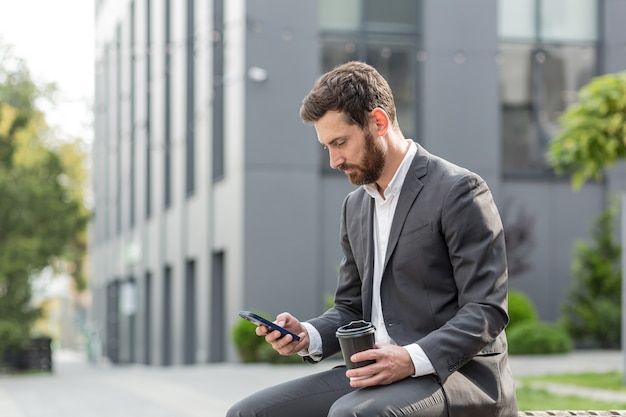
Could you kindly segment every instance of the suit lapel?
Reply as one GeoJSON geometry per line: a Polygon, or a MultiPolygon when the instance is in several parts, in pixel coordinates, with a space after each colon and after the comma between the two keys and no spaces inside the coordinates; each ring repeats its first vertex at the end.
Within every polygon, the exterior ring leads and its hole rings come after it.
{"type": "Polygon", "coordinates": [[[409,212],[424,184],[419,179],[427,173],[428,153],[418,143],[417,148],[417,152],[408,171],[401,190],[400,195],[393,219],[387,248],[383,270],[384,271],[391,256],[395,248],[409,212]]]}
{"type": "Polygon", "coordinates": [[[363,310],[364,320],[371,321],[372,292],[373,280],[374,258],[374,242],[373,225],[374,203],[374,199],[365,192],[364,193],[361,210],[364,252],[364,264],[362,288],[363,310]]]}

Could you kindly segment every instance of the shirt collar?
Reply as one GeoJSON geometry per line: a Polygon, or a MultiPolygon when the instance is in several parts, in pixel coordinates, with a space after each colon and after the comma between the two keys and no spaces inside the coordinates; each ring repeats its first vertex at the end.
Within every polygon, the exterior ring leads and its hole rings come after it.
{"type": "MultiPolygon", "coordinates": [[[[384,191],[385,198],[399,194],[413,159],[417,151],[417,147],[415,142],[411,140],[407,140],[410,142],[410,146],[402,161],[388,186],[384,191]]],[[[367,193],[374,198],[380,197],[375,183],[370,183],[362,186],[367,193]]]]}

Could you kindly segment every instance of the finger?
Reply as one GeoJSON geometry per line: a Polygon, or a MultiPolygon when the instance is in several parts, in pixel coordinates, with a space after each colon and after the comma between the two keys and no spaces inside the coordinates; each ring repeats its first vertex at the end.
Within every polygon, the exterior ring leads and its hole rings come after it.
{"type": "Polygon", "coordinates": [[[351,369],[346,371],[346,375],[350,378],[361,378],[366,376],[370,376],[374,375],[378,373],[378,369],[375,363],[351,369]]]}
{"type": "Polygon", "coordinates": [[[352,362],[356,363],[368,360],[376,360],[380,359],[380,353],[381,352],[376,349],[371,349],[353,354],[350,358],[352,362]]]}
{"type": "Polygon", "coordinates": [[[278,343],[280,344],[281,348],[284,348],[290,345],[293,341],[293,339],[291,335],[286,335],[278,339],[278,343]]]}
{"type": "Polygon", "coordinates": [[[297,352],[297,344],[293,344],[293,340],[290,340],[291,336],[285,336],[277,341],[272,345],[275,350],[282,355],[287,356],[297,352]]]}
{"type": "Polygon", "coordinates": [[[350,385],[355,388],[365,387],[378,385],[379,376],[376,373],[366,372],[364,368],[357,368],[360,370],[356,372],[345,373],[350,379],[350,385]]]}
{"type": "Polygon", "coordinates": [[[256,327],[255,332],[258,336],[263,336],[268,334],[268,329],[266,326],[260,325],[256,327]]]}
{"type": "Polygon", "coordinates": [[[284,312],[277,315],[276,318],[277,321],[281,321],[284,323],[285,323],[291,320],[292,315],[286,312],[284,312]]]}

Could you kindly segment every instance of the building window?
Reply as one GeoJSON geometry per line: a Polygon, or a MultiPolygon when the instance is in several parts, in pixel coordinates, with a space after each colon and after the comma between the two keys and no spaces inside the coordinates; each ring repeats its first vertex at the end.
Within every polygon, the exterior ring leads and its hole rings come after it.
{"type": "Polygon", "coordinates": [[[135,162],[136,148],[135,118],[136,112],[135,100],[136,78],[135,66],[136,62],[135,53],[136,55],[135,44],[135,2],[132,0],[130,7],[130,49],[129,47],[130,63],[130,123],[130,164],[129,168],[130,176],[130,197],[129,218],[130,228],[134,227],[135,223],[135,214],[136,198],[135,194],[136,188],[135,162]]]}
{"type": "Polygon", "coordinates": [[[108,358],[114,363],[119,363],[120,357],[120,348],[119,341],[120,333],[120,280],[116,279],[107,284],[106,289],[106,330],[105,353],[108,358]]]}
{"type": "Polygon", "coordinates": [[[145,213],[146,219],[150,219],[152,212],[152,179],[151,132],[151,119],[152,99],[151,95],[152,87],[151,66],[152,62],[151,45],[151,0],[146,0],[146,11],[145,42],[145,78],[146,82],[145,103],[146,112],[145,119],[146,145],[145,143],[145,213]]]}
{"type": "Polygon", "coordinates": [[[209,297],[210,301],[210,315],[209,319],[210,327],[209,332],[210,336],[209,341],[209,362],[220,362],[226,359],[225,342],[226,338],[225,319],[225,306],[224,302],[225,298],[226,266],[226,257],[225,252],[220,251],[212,253],[210,283],[210,293],[209,297]]]}
{"type": "Polygon", "coordinates": [[[152,357],[152,275],[149,271],[145,273],[144,284],[144,334],[144,364],[151,365],[152,357]]]}
{"type": "Polygon", "coordinates": [[[102,143],[101,147],[104,157],[103,159],[101,176],[102,186],[100,192],[102,210],[102,214],[100,222],[102,223],[102,237],[105,242],[110,237],[112,224],[111,221],[111,176],[112,172],[111,165],[111,157],[112,143],[110,123],[110,116],[113,98],[111,93],[112,81],[112,70],[111,66],[112,52],[111,44],[105,46],[103,55],[102,72],[102,91],[101,126],[101,135],[102,143]]]}
{"type": "MultiPolygon", "coordinates": [[[[319,11],[321,50],[321,71],[325,72],[340,64],[353,60],[364,61],[374,66],[387,80],[394,93],[397,110],[397,118],[406,137],[417,138],[417,128],[416,83],[417,77],[416,54],[418,10],[418,3],[413,0],[393,0],[383,3],[373,0],[349,0],[338,3],[332,0],[321,0],[319,11]]],[[[331,174],[338,171],[330,169],[327,151],[322,150],[322,172],[331,174]]]]}
{"type": "Polygon", "coordinates": [[[122,119],[122,55],[122,46],[121,25],[118,25],[116,31],[116,42],[115,63],[116,67],[115,78],[115,99],[116,101],[114,105],[116,110],[115,123],[116,147],[116,153],[115,200],[116,208],[115,212],[116,222],[116,232],[120,235],[122,228],[122,119]]]}
{"type": "Polygon", "coordinates": [[[212,177],[214,182],[221,180],[224,176],[225,171],[224,126],[224,87],[223,83],[224,69],[224,0],[213,0],[213,88],[212,123],[212,177]]]}
{"type": "Polygon", "coordinates": [[[131,276],[120,284],[120,311],[126,322],[126,325],[124,329],[124,335],[121,339],[124,343],[125,350],[124,361],[131,363],[135,361],[136,322],[137,320],[137,290],[135,278],[131,276]]]}
{"type": "Polygon", "coordinates": [[[162,301],[162,331],[161,335],[162,349],[162,365],[167,366],[172,364],[172,317],[173,313],[172,298],[172,285],[173,275],[172,266],[166,265],[163,270],[162,301]]]}
{"type": "Polygon", "coordinates": [[[195,93],[195,65],[195,33],[194,4],[195,0],[187,0],[187,7],[186,28],[187,32],[186,55],[186,147],[186,162],[185,166],[186,172],[186,195],[189,196],[193,195],[195,191],[195,93]]]}
{"type": "Polygon", "coordinates": [[[172,151],[171,122],[172,114],[171,116],[172,62],[171,11],[171,0],[165,0],[164,45],[164,140],[164,206],[166,210],[171,206],[172,200],[172,151]]]}
{"type": "Polygon", "coordinates": [[[191,259],[186,261],[185,270],[185,283],[184,306],[184,364],[193,364],[196,360],[196,297],[196,265],[195,260],[191,259]]]}
{"type": "Polygon", "coordinates": [[[576,98],[577,91],[595,76],[597,57],[597,0],[561,0],[501,0],[499,12],[501,125],[502,129],[502,168],[506,175],[551,175],[551,170],[544,159],[550,141],[559,130],[559,117],[576,98]]]}

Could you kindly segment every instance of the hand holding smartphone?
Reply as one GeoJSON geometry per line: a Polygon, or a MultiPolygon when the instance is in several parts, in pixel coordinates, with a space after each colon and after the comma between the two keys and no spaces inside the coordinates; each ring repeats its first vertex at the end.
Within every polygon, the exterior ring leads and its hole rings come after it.
{"type": "Polygon", "coordinates": [[[252,312],[248,311],[240,311],[239,316],[257,325],[258,326],[262,325],[267,327],[271,330],[277,330],[281,333],[281,337],[282,337],[288,334],[291,335],[294,341],[299,341],[300,337],[296,334],[252,312]]]}

